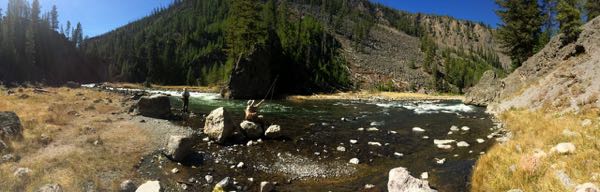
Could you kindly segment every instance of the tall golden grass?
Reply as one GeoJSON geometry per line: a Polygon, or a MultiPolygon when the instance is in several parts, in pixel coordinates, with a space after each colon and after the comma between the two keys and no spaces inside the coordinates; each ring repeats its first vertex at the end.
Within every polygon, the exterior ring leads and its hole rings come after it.
{"type": "Polygon", "coordinates": [[[478,160],[472,178],[472,191],[506,191],[512,189],[520,189],[524,191],[574,191],[574,186],[566,187],[557,178],[557,172],[562,170],[569,176],[573,184],[579,184],[591,182],[597,185],[600,181],[600,132],[598,113],[594,111],[583,114],[565,114],[561,115],[547,110],[534,111],[524,110],[511,110],[499,116],[513,135],[513,139],[503,144],[497,144],[478,160]],[[572,154],[563,155],[551,152],[551,148],[562,142],[572,142],[576,147],[576,151],[572,154]],[[584,127],[581,122],[586,119],[594,121],[591,126],[584,127]]]}
{"type": "Polygon", "coordinates": [[[120,182],[135,175],[135,170],[132,168],[143,154],[149,152],[148,144],[150,140],[132,123],[124,120],[120,121],[110,113],[122,111],[119,101],[123,96],[107,93],[84,89],[48,88],[49,93],[39,94],[34,92],[30,89],[26,88],[22,91],[8,96],[4,90],[0,95],[0,111],[15,111],[23,123],[23,141],[12,141],[13,153],[21,157],[19,161],[0,164],[0,191],[34,191],[41,186],[50,183],[59,183],[65,191],[81,191],[88,187],[94,190],[107,191],[116,191],[120,182]],[[17,178],[13,174],[18,167],[25,167],[33,170],[29,178],[17,178]],[[40,142],[42,135],[51,138],[51,143],[40,142]],[[102,140],[102,145],[94,145],[92,141],[98,139],[102,140]],[[113,118],[111,122],[98,121],[95,119],[106,119],[113,118]],[[85,108],[94,105],[96,110],[85,110],[85,108]],[[26,99],[19,98],[22,94],[29,95],[26,99]],[[112,103],[107,102],[106,98],[113,99],[112,103]],[[101,98],[102,102],[94,103],[101,98]],[[95,131],[84,131],[91,128],[95,131]]]}

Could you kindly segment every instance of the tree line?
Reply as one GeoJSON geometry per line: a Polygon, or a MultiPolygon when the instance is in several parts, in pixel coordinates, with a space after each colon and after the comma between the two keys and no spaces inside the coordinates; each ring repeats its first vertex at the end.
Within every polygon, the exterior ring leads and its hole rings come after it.
{"type": "Polygon", "coordinates": [[[506,52],[511,57],[513,69],[515,69],[530,57],[544,47],[550,40],[554,36],[562,33],[561,40],[563,44],[567,44],[576,40],[581,30],[580,28],[584,20],[588,21],[600,15],[600,0],[499,0],[495,0],[500,8],[496,13],[501,18],[502,22],[498,30],[498,38],[506,52]]]}
{"type": "Polygon", "coordinates": [[[0,81],[6,83],[39,82],[50,84],[59,84],[69,80],[84,81],[91,81],[103,78],[101,66],[84,57],[79,50],[79,46],[83,41],[83,31],[80,23],[71,31],[69,26],[67,32],[73,35],[69,38],[66,32],[60,33],[57,7],[53,6],[49,12],[42,13],[39,0],[34,0],[30,3],[26,0],[9,0],[6,11],[0,10],[0,81]]]}

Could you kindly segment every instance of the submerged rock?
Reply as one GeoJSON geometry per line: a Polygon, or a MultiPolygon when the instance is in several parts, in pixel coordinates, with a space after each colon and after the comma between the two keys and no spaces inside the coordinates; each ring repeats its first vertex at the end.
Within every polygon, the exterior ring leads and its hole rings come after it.
{"type": "Polygon", "coordinates": [[[12,112],[0,112],[0,139],[17,139],[22,138],[22,127],[21,122],[19,118],[16,113],[12,112]]]}
{"type": "Polygon", "coordinates": [[[241,129],[244,133],[247,138],[252,139],[257,139],[262,137],[264,133],[262,126],[250,121],[243,121],[240,125],[241,129]]]}
{"type": "Polygon", "coordinates": [[[192,135],[184,136],[179,135],[177,136],[172,136],[170,137],[163,153],[168,157],[175,161],[180,162],[182,161],[193,152],[192,146],[196,143],[196,141],[192,135]]]}
{"type": "Polygon", "coordinates": [[[457,142],[457,147],[469,147],[470,146],[467,142],[463,141],[459,141],[461,142],[457,142]]]}
{"type": "Polygon", "coordinates": [[[156,94],[154,95],[141,97],[136,106],[139,113],[143,116],[162,119],[168,119],[171,115],[171,106],[169,97],[164,95],[156,94]]]}
{"type": "Polygon", "coordinates": [[[359,164],[360,162],[358,158],[353,158],[349,160],[349,163],[352,164],[359,164]]]}
{"type": "Polygon", "coordinates": [[[434,144],[437,145],[446,145],[457,141],[454,140],[440,140],[434,139],[434,144]]]}
{"type": "Polygon", "coordinates": [[[147,181],[147,182],[139,186],[136,190],[136,192],[160,192],[161,188],[160,183],[159,181],[147,181]]]}
{"type": "Polygon", "coordinates": [[[205,125],[203,132],[207,135],[212,139],[219,143],[222,143],[233,134],[234,130],[233,122],[231,116],[228,111],[222,107],[212,111],[206,118],[205,125]]]}
{"type": "Polygon", "coordinates": [[[412,192],[416,191],[423,192],[436,192],[436,190],[431,189],[427,181],[422,180],[412,177],[406,169],[407,168],[399,167],[393,169],[389,171],[389,176],[387,186],[389,192],[412,192]]]}
{"type": "Polygon", "coordinates": [[[61,185],[54,183],[50,184],[47,184],[39,188],[36,192],[63,192],[61,185]]]}

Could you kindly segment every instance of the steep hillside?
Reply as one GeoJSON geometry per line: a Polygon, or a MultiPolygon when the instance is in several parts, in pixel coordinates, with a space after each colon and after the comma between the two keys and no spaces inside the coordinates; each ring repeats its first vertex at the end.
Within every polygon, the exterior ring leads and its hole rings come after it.
{"type": "MultiPolygon", "coordinates": [[[[600,107],[598,100],[600,95],[600,64],[600,18],[596,18],[585,25],[577,41],[570,44],[564,45],[560,39],[561,35],[554,37],[546,47],[529,59],[520,67],[507,77],[503,79],[489,80],[499,82],[495,86],[479,85],[473,89],[473,93],[483,88],[490,89],[485,94],[492,94],[486,102],[479,103],[488,106],[489,110],[496,112],[502,112],[512,108],[525,108],[536,109],[547,107],[566,112],[579,112],[585,109],[600,107]]],[[[467,100],[476,102],[482,100],[482,94],[467,94],[467,100]]]]}
{"type": "Polygon", "coordinates": [[[240,57],[231,55],[231,43],[225,37],[231,24],[227,21],[231,16],[231,3],[227,1],[205,1],[186,0],[179,1],[167,8],[158,10],[149,16],[86,42],[86,53],[105,58],[109,61],[109,75],[114,81],[149,82],[164,84],[236,84],[237,76],[241,76],[240,82],[247,82],[249,77],[257,77],[256,73],[265,72],[264,77],[252,82],[267,84],[251,91],[259,95],[268,92],[269,84],[277,79],[277,93],[308,93],[352,88],[406,91],[424,91],[459,92],[475,84],[485,70],[495,70],[502,73],[509,62],[505,55],[499,52],[493,38],[493,30],[481,24],[453,19],[449,17],[407,13],[363,0],[306,1],[302,0],[275,1],[274,8],[269,8],[269,3],[257,3],[259,29],[269,19],[265,17],[273,14],[275,22],[258,34],[269,34],[270,50],[261,55],[254,53],[240,57]],[[264,66],[256,66],[247,70],[236,68],[255,65],[248,60],[262,61],[264,66]]]}

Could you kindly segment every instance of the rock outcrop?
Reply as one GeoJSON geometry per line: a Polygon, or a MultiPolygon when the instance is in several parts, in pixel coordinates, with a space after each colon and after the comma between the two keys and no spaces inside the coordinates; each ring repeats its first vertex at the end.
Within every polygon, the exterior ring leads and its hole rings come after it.
{"type": "Polygon", "coordinates": [[[233,134],[234,130],[234,125],[231,116],[227,110],[222,107],[212,111],[206,118],[205,122],[205,126],[203,132],[207,135],[212,139],[219,143],[222,143],[233,134]]]}
{"type": "MultiPolygon", "coordinates": [[[[576,41],[565,45],[561,39],[562,35],[557,35],[540,51],[529,59],[520,67],[501,81],[502,86],[496,91],[499,95],[488,103],[488,111],[498,113],[513,108],[521,108],[538,109],[544,106],[550,106],[565,112],[577,112],[583,109],[593,107],[600,107],[598,100],[600,96],[600,57],[600,16],[587,23],[576,41]]],[[[490,93],[480,95],[472,94],[469,100],[476,101],[485,101],[490,93]]],[[[481,86],[477,86],[470,92],[481,92],[486,90],[476,90],[474,89],[488,88],[483,81],[481,86]]],[[[486,92],[495,91],[491,89],[486,92]]]]}
{"type": "Polygon", "coordinates": [[[427,181],[415,178],[411,176],[409,171],[402,167],[392,169],[389,173],[389,177],[387,185],[389,192],[436,192],[436,190],[431,189],[427,181]]]}
{"type": "Polygon", "coordinates": [[[157,95],[147,96],[141,97],[137,104],[137,109],[139,113],[143,116],[162,119],[168,119],[171,115],[171,106],[169,97],[164,95],[156,94],[157,95]]]}
{"type": "Polygon", "coordinates": [[[18,116],[13,112],[0,112],[0,139],[17,139],[22,138],[22,127],[21,122],[18,116]]]}
{"type": "Polygon", "coordinates": [[[495,71],[489,70],[484,73],[480,79],[479,83],[473,87],[468,90],[465,94],[465,103],[468,104],[480,106],[486,106],[493,101],[498,97],[500,93],[499,91],[502,85],[501,79],[498,76],[495,71]]]}
{"type": "Polygon", "coordinates": [[[262,48],[256,51],[244,58],[239,58],[239,60],[232,71],[228,84],[221,92],[222,98],[233,99],[250,99],[263,98],[269,91],[271,85],[275,78],[272,71],[276,68],[273,63],[270,50],[269,52],[267,48],[262,48]]]}

